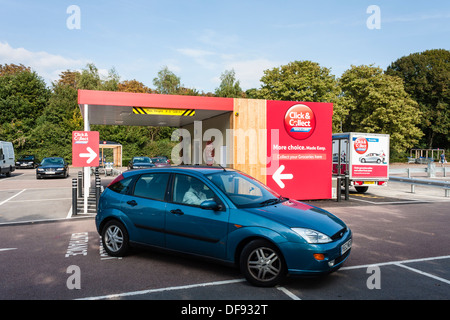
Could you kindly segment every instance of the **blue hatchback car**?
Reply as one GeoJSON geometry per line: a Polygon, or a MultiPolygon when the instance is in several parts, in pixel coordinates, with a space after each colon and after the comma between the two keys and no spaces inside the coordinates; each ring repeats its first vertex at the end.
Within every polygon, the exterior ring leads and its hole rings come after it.
{"type": "Polygon", "coordinates": [[[118,176],[105,190],[100,197],[96,219],[96,227],[102,238],[104,248],[110,256],[125,256],[132,245],[144,245],[206,257],[237,265],[248,281],[257,286],[274,286],[288,274],[297,275],[316,275],[336,271],[350,255],[353,234],[343,221],[323,209],[283,197],[248,175],[232,169],[212,167],[184,167],[178,166],[128,171],[118,176]]]}

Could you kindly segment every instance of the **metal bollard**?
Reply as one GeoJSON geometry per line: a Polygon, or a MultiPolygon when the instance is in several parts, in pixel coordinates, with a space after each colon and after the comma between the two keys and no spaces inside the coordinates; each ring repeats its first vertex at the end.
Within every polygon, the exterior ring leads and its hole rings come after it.
{"type": "Polygon", "coordinates": [[[350,184],[349,175],[348,171],[346,171],[345,176],[345,200],[349,200],[349,188],[350,184]]]}
{"type": "Polygon", "coordinates": [[[95,183],[96,199],[96,211],[97,211],[99,200],[99,199],[101,192],[101,181],[99,177],[96,177],[95,179],[95,183]]]}
{"type": "Polygon", "coordinates": [[[340,202],[341,200],[341,176],[339,175],[337,176],[337,180],[336,187],[337,185],[336,192],[337,198],[337,202],[340,202]]]}
{"type": "Polygon", "coordinates": [[[74,178],[72,180],[72,216],[75,215],[77,215],[77,180],[78,179],[74,178]]]}
{"type": "Polygon", "coordinates": [[[83,192],[82,188],[83,184],[83,174],[80,170],[78,173],[78,187],[79,185],[78,192],[78,197],[81,198],[83,197],[83,192]]]}

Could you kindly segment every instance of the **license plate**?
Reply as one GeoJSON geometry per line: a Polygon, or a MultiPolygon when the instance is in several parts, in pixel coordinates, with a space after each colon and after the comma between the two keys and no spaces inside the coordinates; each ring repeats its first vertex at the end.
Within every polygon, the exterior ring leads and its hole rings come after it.
{"type": "Polygon", "coordinates": [[[352,239],[349,239],[348,241],[344,243],[341,247],[341,255],[345,254],[351,247],[352,245],[352,239]]]}
{"type": "Polygon", "coordinates": [[[365,180],[364,185],[371,184],[375,184],[375,182],[373,181],[366,181],[365,180]]]}
{"type": "Polygon", "coordinates": [[[53,171],[47,171],[44,173],[49,174],[55,174],[55,172],[53,171]]]}

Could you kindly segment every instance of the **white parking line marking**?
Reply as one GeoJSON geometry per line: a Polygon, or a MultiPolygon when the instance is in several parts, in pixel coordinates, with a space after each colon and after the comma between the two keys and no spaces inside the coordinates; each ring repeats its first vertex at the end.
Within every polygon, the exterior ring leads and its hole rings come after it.
{"type": "Polygon", "coordinates": [[[90,297],[78,299],[76,300],[90,300],[109,299],[118,298],[128,296],[140,295],[145,294],[160,292],[179,290],[195,288],[202,287],[219,285],[235,283],[247,281],[244,279],[235,279],[233,280],[217,281],[213,282],[196,284],[190,285],[170,287],[165,288],[153,289],[138,291],[116,294],[107,295],[94,297],[90,297]]]}
{"type": "Polygon", "coordinates": [[[355,269],[366,268],[374,266],[379,266],[394,265],[404,263],[409,263],[420,262],[437,260],[444,259],[450,259],[450,255],[446,255],[448,256],[442,256],[426,258],[415,259],[400,261],[395,261],[380,263],[371,264],[355,266],[345,267],[340,268],[339,271],[350,270],[355,269]]]}
{"type": "Polygon", "coordinates": [[[16,194],[5,200],[1,202],[0,201],[0,206],[12,199],[16,197],[28,189],[24,189],[22,190],[16,194]]]}
{"type": "Polygon", "coordinates": [[[0,252],[3,251],[15,250],[18,248],[0,248],[0,252]]]}
{"type": "Polygon", "coordinates": [[[398,266],[420,274],[434,279],[438,280],[447,284],[450,284],[450,281],[443,278],[438,277],[429,273],[425,272],[422,271],[405,265],[399,263],[394,265],[398,266]]]}
{"type": "MultiPolygon", "coordinates": [[[[235,283],[243,282],[247,281],[244,279],[237,279],[233,280],[228,280],[205,283],[196,284],[163,288],[138,291],[115,294],[100,296],[89,297],[77,299],[78,300],[89,300],[112,299],[121,297],[138,295],[169,291],[188,289],[202,287],[235,283]]],[[[352,270],[356,269],[367,268],[371,266],[379,266],[396,265],[438,280],[450,284],[450,281],[435,276],[421,271],[413,268],[402,265],[404,263],[409,263],[429,261],[444,259],[450,259],[450,255],[446,256],[442,256],[427,258],[415,259],[400,261],[396,261],[373,264],[355,266],[345,267],[340,268],[338,272],[345,270],[352,270]]],[[[287,295],[294,300],[302,300],[284,287],[277,287],[277,289],[281,291],[287,295]]]]}
{"type": "Polygon", "coordinates": [[[293,300],[301,300],[300,298],[285,288],[283,287],[277,287],[277,289],[281,291],[291,298],[293,300]]]}
{"type": "Polygon", "coordinates": [[[45,201],[57,201],[66,200],[70,200],[73,198],[54,198],[52,199],[37,199],[21,200],[16,200],[10,201],[11,203],[20,202],[28,202],[45,201]]]}
{"type": "Polygon", "coordinates": [[[423,200],[414,200],[396,201],[389,202],[389,201],[380,202],[376,202],[363,199],[353,198],[355,197],[350,197],[351,200],[355,200],[357,201],[369,203],[375,205],[380,205],[399,204],[408,204],[427,203],[431,201],[423,200]]]}

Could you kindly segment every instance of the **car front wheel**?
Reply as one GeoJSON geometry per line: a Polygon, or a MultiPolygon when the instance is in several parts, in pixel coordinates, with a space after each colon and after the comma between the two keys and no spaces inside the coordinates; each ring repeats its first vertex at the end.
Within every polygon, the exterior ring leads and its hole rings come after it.
{"type": "Polygon", "coordinates": [[[103,246],[105,250],[110,256],[121,257],[126,255],[129,249],[129,242],[128,233],[124,225],[120,222],[116,220],[112,220],[107,223],[103,229],[102,234],[102,240],[103,246]]]}
{"type": "Polygon", "coordinates": [[[240,260],[240,268],[246,279],[253,285],[263,287],[270,287],[274,286],[283,280],[286,275],[286,266],[282,255],[276,246],[269,242],[261,239],[252,241],[245,246],[241,253],[240,260]]]}

